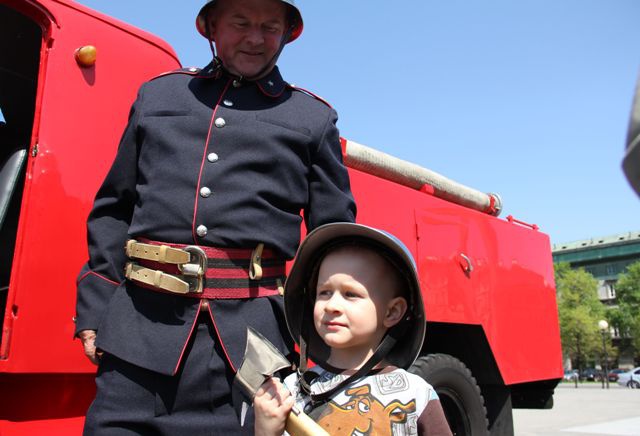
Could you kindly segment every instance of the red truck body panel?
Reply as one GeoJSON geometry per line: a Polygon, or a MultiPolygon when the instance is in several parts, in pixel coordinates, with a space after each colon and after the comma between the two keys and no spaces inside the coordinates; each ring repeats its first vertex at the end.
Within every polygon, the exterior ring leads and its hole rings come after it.
{"type": "Polygon", "coordinates": [[[505,383],[510,384],[554,378],[563,375],[552,261],[548,236],[541,232],[450,203],[422,192],[354,170],[350,170],[352,188],[359,208],[357,221],[385,229],[395,234],[407,244],[417,261],[428,321],[449,323],[482,325],[505,383]],[[474,269],[468,277],[465,273],[461,253],[470,258],[474,269]]]}
{"type": "MultiPolygon", "coordinates": [[[[68,0],[0,0],[0,6],[7,6],[34,20],[42,29],[43,36],[34,120],[6,307],[0,349],[0,434],[80,434],[84,413],[94,394],[93,376],[95,369],[83,355],[80,344],[74,340],[75,279],[87,256],[85,222],[95,194],[110,165],[139,84],[157,74],[180,67],[173,49],[156,37],[68,0]],[[92,68],[80,68],[73,55],[76,49],[87,44],[97,47],[97,62],[92,68]]],[[[561,378],[563,374],[551,250],[548,236],[535,229],[469,209],[422,192],[350,168],[352,187],[359,208],[358,221],[393,232],[408,245],[418,262],[428,322],[481,326],[505,385],[561,378]],[[468,261],[474,269],[467,273],[468,261]]]]}

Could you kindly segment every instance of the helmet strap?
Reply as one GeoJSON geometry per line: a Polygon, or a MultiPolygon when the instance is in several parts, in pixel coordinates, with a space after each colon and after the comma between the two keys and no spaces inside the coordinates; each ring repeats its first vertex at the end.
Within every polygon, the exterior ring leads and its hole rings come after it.
{"type": "Polygon", "coordinates": [[[310,406],[313,409],[328,401],[332,395],[339,391],[348,385],[355,382],[364,377],[393,350],[399,339],[405,336],[408,328],[408,321],[411,316],[407,314],[403,320],[389,329],[376,349],[374,353],[356,372],[329,390],[318,394],[312,394],[311,384],[318,374],[308,371],[308,343],[307,338],[310,338],[310,327],[313,323],[305,322],[304,316],[307,312],[307,308],[309,304],[309,298],[307,298],[307,288],[303,288],[302,303],[302,314],[299,339],[298,343],[300,348],[300,359],[298,367],[298,381],[301,389],[311,400],[310,406]]]}
{"type": "Polygon", "coordinates": [[[214,61],[215,62],[217,58],[215,47],[213,41],[210,30],[210,26],[209,13],[210,7],[208,11],[207,11],[205,19],[204,18],[205,24],[205,30],[208,42],[209,42],[210,49],[212,53],[212,57],[214,61]]]}
{"type": "Polygon", "coordinates": [[[406,329],[404,323],[397,324],[390,329],[379,344],[374,353],[356,372],[329,390],[318,394],[313,394],[311,390],[311,384],[313,380],[318,375],[308,372],[308,342],[310,325],[314,323],[305,322],[304,315],[307,311],[308,301],[305,288],[303,292],[302,317],[300,329],[299,343],[300,351],[300,359],[298,369],[298,379],[301,390],[311,399],[311,407],[315,408],[329,400],[333,394],[344,388],[345,386],[358,380],[365,376],[390,353],[402,335],[397,333],[404,333],[406,329]]]}
{"type": "Polygon", "coordinates": [[[212,39],[210,35],[210,27],[209,20],[205,18],[205,30],[207,35],[207,39],[209,44],[212,55],[212,59],[213,61],[212,65],[214,69],[215,70],[219,69],[222,65],[222,63],[221,59],[217,56],[214,44],[212,39]]]}
{"type": "Polygon", "coordinates": [[[211,49],[213,59],[216,60],[218,59],[216,53],[215,47],[212,40],[210,39],[208,39],[210,47],[210,51],[211,49]]]}
{"type": "Polygon", "coordinates": [[[307,289],[305,287],[303,290],[302,316],[300,329],[299,342],[300,353],[299,355],[298,376],[301,388],[307,395],[311,395],[311,385],[310,387],[311,380],[307,381],[305,374],[307,374],[308,366],[308,358],[307,349],[308,343],[306,338],[309,337],[309,323],[304,321],[304,315],[307,311],[307,307],[309,304],[306,293],[307,289]]]}
{"type": "Polygon", "coordinates": [[[312,380],[308,380],[308,376],[305,377],[305,373],[300,374],[299,378],[299,382],[302,389],[311,399],[311,407],[315,408],[325,403],[330,399],[332,395],[346,387],[348,385],[355,382],[364,377],[388,354],[395,345],[397,340],[394,336],[386,335],[383,339],[374,353],[365,364],[358,369],[354,374],[348,377],[338,384],[329,390],[318,394],[311,393],[311,388],[310,384],[312,380]]]}

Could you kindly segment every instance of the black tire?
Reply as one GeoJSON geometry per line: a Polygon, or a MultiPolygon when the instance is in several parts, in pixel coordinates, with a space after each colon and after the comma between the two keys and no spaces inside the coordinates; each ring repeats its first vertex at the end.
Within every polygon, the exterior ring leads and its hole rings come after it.
{"type": "Polygon", "coordinates": [[[418,358],[409,371],[423,378],[434,387],[440,399],[446,417],[453,434],[457,436],[480,435],[488,435],[488,421],[483,398],[479,386],[468,368],[459,360],[452,356],[444,354],[432,354],[418,358]]]}
{"type": "Polygon", "coordinates": [[[631,380],[627,383],[627,387],[631,388],[632,389],[640,389],[640,382],[639,382],[635,380],[631,380]]]}

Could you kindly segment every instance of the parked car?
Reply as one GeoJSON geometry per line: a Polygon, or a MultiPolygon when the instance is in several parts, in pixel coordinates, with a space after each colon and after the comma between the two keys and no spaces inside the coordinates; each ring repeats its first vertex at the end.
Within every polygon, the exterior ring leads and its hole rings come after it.
{"type": "Polygon", "coordinates": [[[602,372],[594,368],[588,368],[583,370],[580,374],[580,380],[583,381],[583,380],[590,381],[601,381],[603,376],[602,372]]]}
{"type": "Polygon", "coordinates": [[[574,381],[577,377],[578,379],[578,370],[574,369],[575,370],[565,370],[564,373],[563,380],[566,381],[574,381]]]}
{"type": "Polygon", "coordinates": [[[626,372],[626,370],[618,368],[614,369],[612,369],[608,374],[608,378],[610,382],[615,382],[618,380],[619,374],[626,372]]]}
{"type": "Polygon", "coordinates": [[[640,389],[640,367],[637,367],[629,371],[619,374],[617,382],[619,385],[624,386],[635,389],[640,389]]]}

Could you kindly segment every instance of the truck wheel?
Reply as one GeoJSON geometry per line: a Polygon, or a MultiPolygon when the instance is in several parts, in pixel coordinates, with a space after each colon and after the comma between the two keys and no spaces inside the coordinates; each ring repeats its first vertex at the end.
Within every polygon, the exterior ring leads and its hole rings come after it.
{"type": "Polygon", "coordinates": [[[468,368],[459,360],[452,356],[444,354],[432,354],[418,358],[409,371],[423,378],[434,387],[440,399],[446,417],[453,434],[457,436],[474,435],[488,435],[488,423],[483,397],[475,379],[468,368]]]}

